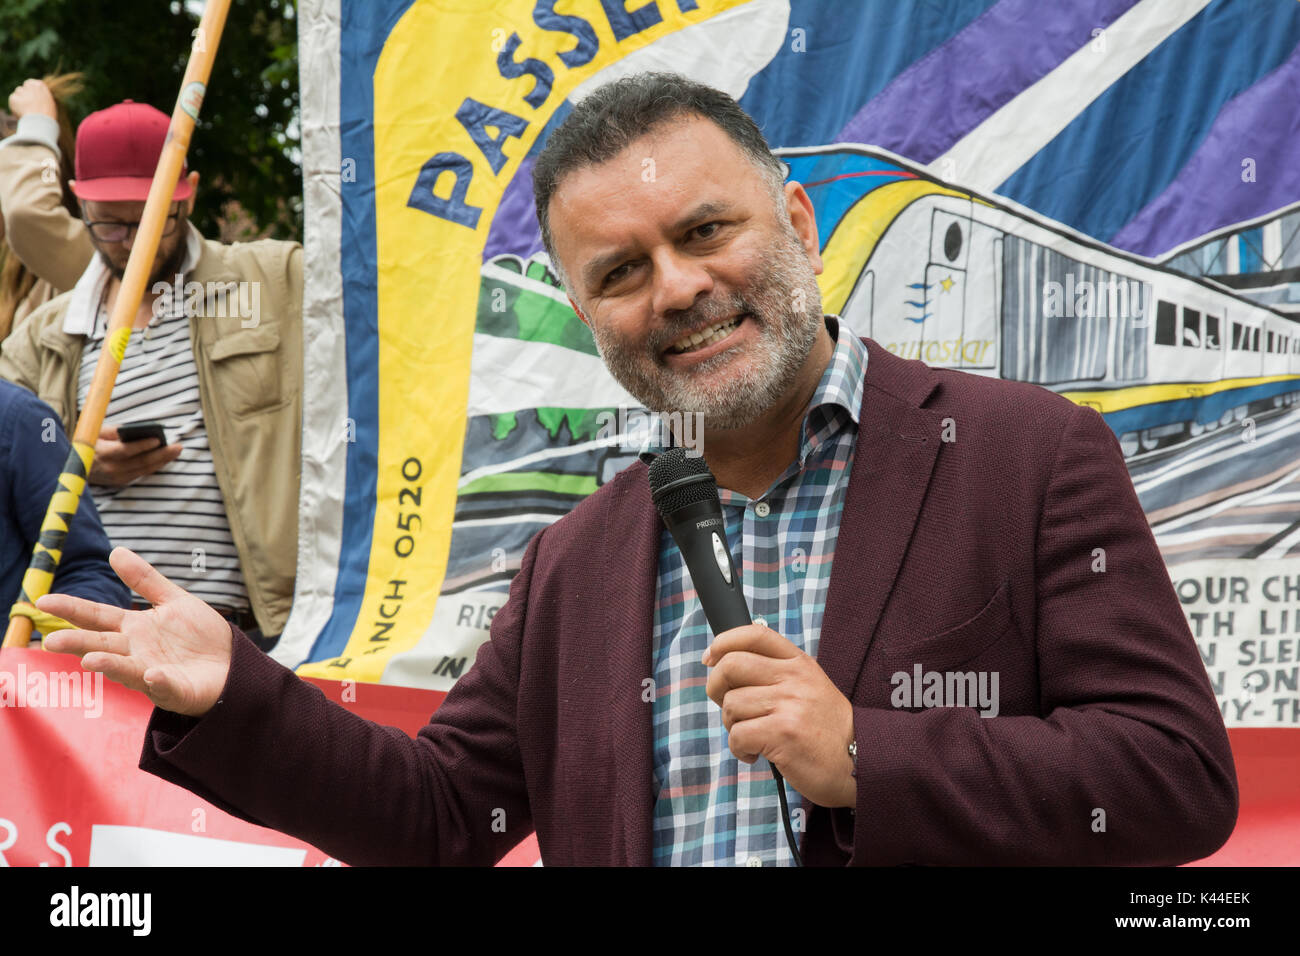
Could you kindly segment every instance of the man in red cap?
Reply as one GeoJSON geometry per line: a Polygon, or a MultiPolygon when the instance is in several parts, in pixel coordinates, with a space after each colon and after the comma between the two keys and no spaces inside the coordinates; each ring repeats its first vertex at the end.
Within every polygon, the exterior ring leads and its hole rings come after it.
{"type": "MultiPolygon", "coordinates": [[[[155,108],[129,100],[91,115],[80,125],[77,136],[89,138],[92,145],[76,151],[75,176],[71,186],[79,201],[95,247],[105,267],[119,280],[123,277],[135,236],[135,225],[140,221],[169,123],[168,117],[155,108]]],[[[184,167],[177,181],[150,277],[150,282],[175,275],[186,257],[185,231],[179,227],[192,210],[198,175],[184,167]]],[[[141,309],[152,304],[146,300],[141,309]]]]}
{"type": "MultiPolygon", "coordinates": [[[[229,245],[203,238],[189,222],[199,175],[185,168],[176,182],[145,292],[107,411],[90,477],[91,490],[110,540],[145,554],[236,623],[260,631],[259,644],[268,649],[283,628],[292,600],[296,561],[302,365],[302,253],[299,244],[269,240],[229,245]],[[119,434],[121,426],[146,423],[155,438],[119,434]]],[[[87,116],[77,130],[74,190],[96,254],[71,290],[40,308],[0,346],[0,376],[28,388],[55,408],[71,433],[86,398],[169,127],[169,117],[151,106],[129,100],[87,116]]]]}

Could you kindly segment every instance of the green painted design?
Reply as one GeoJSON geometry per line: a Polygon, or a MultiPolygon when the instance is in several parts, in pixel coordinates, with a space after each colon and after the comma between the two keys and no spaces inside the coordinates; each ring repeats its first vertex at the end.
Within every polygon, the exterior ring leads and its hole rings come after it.
{"type": "Polygon", "coordinates": [[[533,342],[545,342],[593,356],[599,355],[591,333],[569,305],[505,281],[485,276],[481,280],[476,326],[476,333],[533,342]]]}
{"type": "Polygon", "coordinates": [[[509,472],[500,474],[485,476],[474,481],[459,490],[460,495],[494,492],[511,492],[542,491],[580,496],[585,496],[595,492],[597,485],[595,477],[590,475],[574,475],[545,472],[509,472]]]}
{"type": "Polygon", "coordinates": [[[549,407],[536,408],[539,422],[546,428],[553,440],[560,438],[560,429],[567,424],[573,442],[590,440],[596,437],[603,423],[608,422],[611,433],[617,424],[617,409],[580,409],[549,407]]]}
{"type": "Polygon", "coordinates": [[[517,426],[517,413],[513,412],[492,415],[492,420],[493,438],[499,441],[504,440],[517,426]]]}

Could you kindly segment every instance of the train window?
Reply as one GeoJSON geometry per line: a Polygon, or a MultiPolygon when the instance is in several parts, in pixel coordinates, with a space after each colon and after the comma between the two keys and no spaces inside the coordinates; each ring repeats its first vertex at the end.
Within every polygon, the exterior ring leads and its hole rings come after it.
{"type": "Polygon", "coordinates": [[[950,262],[955,261],[960,253],[963,239],[960,226],[955,222],[950,224],[945,233],[944,242],[944,254],[950,262]]]}
{"type": "Polygon", "coordinates": [[[1271,354],[1274,350],[1274,333],[1268,330],[1267,335],[1266,352],[1271,354]]]}
{"type": "Polygon", "coordinates": [[[1260,328],[1256,328],[1252,330],[1251,343],[1250,349],[1256,352],[1260,351],[1260,328]]]}
{"type": "Polygon", "coordinates": [[[1200,322],[1201,314],[1197,311],[1183,307],[1183,316],[1182,344],[1198,348],[1202,345],[1200,322]]]}
{"type": "Polygon", "coordinates": [[[1242,350],[1242,340],[1243,326],[1239,323],[1234,322],[1232,325],[1232,341],[1231,348],[1234,350],[1242,350]]]}
{"type": "Polygon", "coordinates": [[[1165,301],[1158,301],[1155,334],[1155,344],[1172,345],[1177,344],[1176,320],[1176,309],[1173,304],[1165,301]]]}
{"type": "Polygon", "coordinates": [[[1205,347],[1211,349],[1221,349],[1220,336],[1219,316],[1205,315],[1205,347]]]}

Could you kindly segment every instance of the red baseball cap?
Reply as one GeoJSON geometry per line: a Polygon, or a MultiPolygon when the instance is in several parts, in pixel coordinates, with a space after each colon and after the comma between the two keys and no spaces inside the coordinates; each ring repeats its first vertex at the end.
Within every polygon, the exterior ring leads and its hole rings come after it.
{"type": "MultiPolygon", "coordinates": [[[[79,125],[76,136],[74,193],[81,199],[104,202],[146,200],[166,139],[170,123],[168,116],[152,106],[129,100],[91,114],[79,125]]],[[[187,200],[193,191],[186,178],[188,169],[184,166],[171,201],[187,200]]]]}

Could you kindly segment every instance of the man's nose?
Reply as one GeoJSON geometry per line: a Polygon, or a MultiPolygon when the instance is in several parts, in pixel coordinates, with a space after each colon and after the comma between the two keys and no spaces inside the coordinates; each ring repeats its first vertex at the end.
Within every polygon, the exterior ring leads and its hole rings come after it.
{"type": "Polygon", "coordinates": [[[675,249],[665,251],[652,258],[653,275],[653,306],[655,313],[661,315],[670,311],[680,311],[690,309],[702,293],[709,294],[713,287],[713,278],[700,259],[682,254],[675,249]]]}

